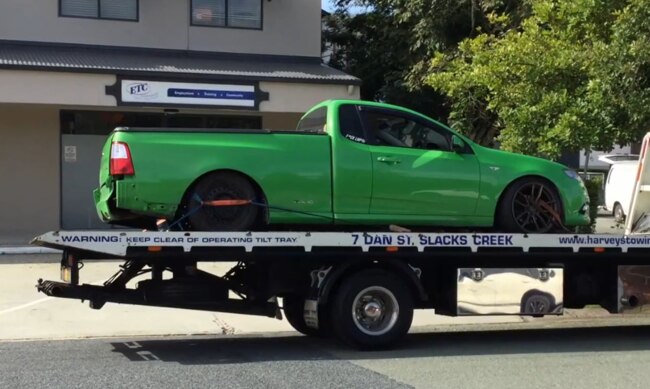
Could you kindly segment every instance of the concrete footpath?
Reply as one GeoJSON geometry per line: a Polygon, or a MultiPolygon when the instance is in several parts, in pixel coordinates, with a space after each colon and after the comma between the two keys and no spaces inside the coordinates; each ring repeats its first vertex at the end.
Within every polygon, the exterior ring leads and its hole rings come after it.
{"type": "MultiPolygon", "coordinates": [[[[34,257],[22,254],[0,264],[0,340],[54,339],[143,335],[235,334],[243,334],[294,331],[287,322],[271,318],[232,314],[114,304],[108,303],[100,310],[91,310],[86,303],[75,300],[53,298],[37,293],[35,286],[38,278],[59,280],[59,263],[53,256],[44,256],[46,260],[39,258],[37,263],[33,263],[34,257]]],[[[416,311],[414,327],[459,324],[518,323],[524,321],[519,317],[453,318],[435,315],[429,311],[416,311]]],[[[81,273],[81,283],[100,284],[117,271],[119,262],[87,262],[81,273]]],[[[223,274],[231,264],[203,264],[202,269],[217,274],[223,274]]]]}

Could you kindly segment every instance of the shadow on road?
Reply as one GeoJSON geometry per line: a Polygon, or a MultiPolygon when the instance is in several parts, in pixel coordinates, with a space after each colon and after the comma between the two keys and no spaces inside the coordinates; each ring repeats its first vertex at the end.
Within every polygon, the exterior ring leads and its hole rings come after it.
{"type": "Polygon", "coordinates": [[[370,359],[381,359],[491,355],[508,355],[542,353],[581,353],[650,350],[650,325],[629,327],[615,327],[564,329],[470,332],[411,334],[395,349],[383,351],[361,352],[353,350],[327,339],[315,339],[302,336],[230,337],[211,338],[199,337],[176,339],[139,340],[126,342],[113,342],[114,352],[122,353],[128,359],[139,362],[154,360],[184,364],[224,364],[254,362],[295,360],[370,359]]]}

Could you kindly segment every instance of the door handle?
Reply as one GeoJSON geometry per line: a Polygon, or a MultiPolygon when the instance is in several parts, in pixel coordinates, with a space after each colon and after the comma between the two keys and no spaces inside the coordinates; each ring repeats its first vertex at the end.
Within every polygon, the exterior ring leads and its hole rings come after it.
{"type": "Polygon", "coordinates": [[[385,156],[379,156],[381,157],[377,157],[377,161],[380,162],[390,164],[397,164],[401,163],[401,160],[398,159],[393,157],[385,156]]]}

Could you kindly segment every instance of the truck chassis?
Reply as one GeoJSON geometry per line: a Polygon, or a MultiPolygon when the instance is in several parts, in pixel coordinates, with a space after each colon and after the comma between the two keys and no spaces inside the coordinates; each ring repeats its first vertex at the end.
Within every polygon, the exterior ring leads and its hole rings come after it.
{"type": "Polygon", "coordinates": [[[538,235],[486,233],[275,232],[69,231],[54,231],[35,238],[33,244],[62,250],[61,281],[38,281],[37,289],[49,296],[90,301],[90,308],[101,309],[107,302],[237,313],[282,318],[283,314],[297,331],[310,336],[334,336],[357,348],[369,349],[392,346],[409,331],[414,309],[435,309],[436,313],[453,316],[474,315],[561,315],[564,308],[581,308],[588,304],[598,304],[612,313],[632,312],[650,303],[650,236],[548,234],[538,235]],[[84,261],[123,260],[118,272],[102,285],[80,284],[80,272],[84,261]],[[232,268],[224,274],[216,275],[199,269],[200,262],[233,262],[232,268]],[[138,277],[132,288],[126,285],[138,277]]]}

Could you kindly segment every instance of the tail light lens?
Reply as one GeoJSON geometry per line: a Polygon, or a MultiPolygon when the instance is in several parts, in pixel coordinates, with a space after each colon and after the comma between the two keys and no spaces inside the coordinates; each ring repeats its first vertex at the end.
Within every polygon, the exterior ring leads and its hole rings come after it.
{"type": "Polygon", "coordinates": [[[123,142],[113,142],[111,146],[110,161],[110,175],[127,175],[131,176],[135,174],[134,168],[129,148],[127,144],[123,142]]]}

